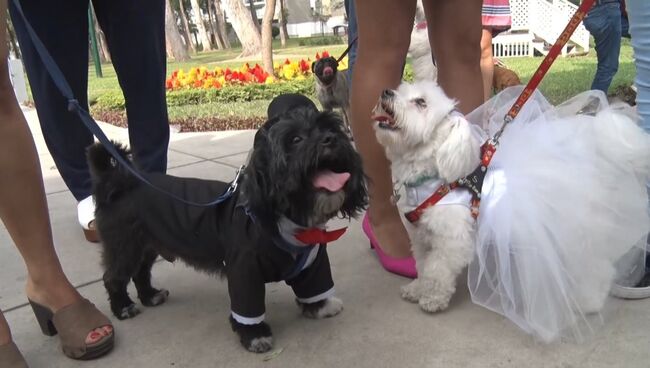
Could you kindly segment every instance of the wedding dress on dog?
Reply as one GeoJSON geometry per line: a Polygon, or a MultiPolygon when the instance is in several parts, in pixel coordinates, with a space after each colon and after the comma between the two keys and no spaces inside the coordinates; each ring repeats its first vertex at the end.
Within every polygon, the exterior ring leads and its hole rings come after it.
{"type": "MultiPolygon", "coordinates": [[[[506,127],[485,178],[478,222],[475,258],[469,267],[468,282],[473,301],[508,318],[524,330],[547,342],[563,337],[583,339],[593,327],[593,316],[602,310],[615,274],[614,263],[635,246],[644,246],[650,227],[646,187],[650,167],[650,136],[637,126],[633,109],[626,105],[610,105],[602,92],[590,91],[581,94],[558,106],[552,106],[537,90],[513,122],[506,127]]],[[[493,136],[523,87],[519,86],[505,90],[468,115],[468,120],[479,125],[493,136]]]]}

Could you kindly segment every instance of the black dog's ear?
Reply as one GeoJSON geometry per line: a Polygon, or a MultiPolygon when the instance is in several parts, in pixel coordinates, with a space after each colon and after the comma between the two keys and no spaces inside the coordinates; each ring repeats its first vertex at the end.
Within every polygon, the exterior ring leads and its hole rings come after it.
{"type": "Polygon", "coordinates": [[[257,132],[254,139],[254,144],[245,171],[244,179],[241,185],[242,191],[249,210],[255,215],[255,220],[263,225],[273,223],[275,219],[275,215],[273,209],[277,206],[272,202],[276,192],[275,184],[269,174],[270,157],[272,157],[271,146],[268,136],[268,129],[279,120],[276,118],[268,121],[257,132]]]}
{"type": "Polygon", "coordinates": [[[314,61],[311,65],[311,69],[312,73],[315,73],[315,66],[317,62],[318,61],[314,61]]]}

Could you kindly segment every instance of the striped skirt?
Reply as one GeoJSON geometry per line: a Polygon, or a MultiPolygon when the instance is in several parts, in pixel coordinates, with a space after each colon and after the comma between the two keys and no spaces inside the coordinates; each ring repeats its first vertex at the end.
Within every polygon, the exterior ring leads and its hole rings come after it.
{"type": "Polygon", "coordinates": [[[511,27],[512,21],[509,0],[484,0],[482,8],[482,24],[484,28],[490,28],[494,30],[503,31],[508,29],[511,27]]]}

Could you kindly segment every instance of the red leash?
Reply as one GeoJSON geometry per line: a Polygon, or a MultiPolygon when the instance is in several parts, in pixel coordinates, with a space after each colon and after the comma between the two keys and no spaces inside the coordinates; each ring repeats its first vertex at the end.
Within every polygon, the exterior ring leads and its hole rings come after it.
{"type": "Polygon", "coordinates": [[[575,13],[520,95],[504,118],[504,122],[493,138],[487,141],[481,148],[481,164],[475,169],[473,173],[452,183],[442,185],[426,200],[415,209],[405,214],[408,221],[412,223],[419,220],[424,210],[440,201],[445,195],[455,188],[462,187],[469,189],[473,195],[471,209],[475,219],[478,215],[478,207],[480,203],[481,189],[487,168],[496,150],[500,138],[507,125],[513,121],[539,84],[577,27],[582,21],[593,4],[595,0],[584,0],[575,13]]]}

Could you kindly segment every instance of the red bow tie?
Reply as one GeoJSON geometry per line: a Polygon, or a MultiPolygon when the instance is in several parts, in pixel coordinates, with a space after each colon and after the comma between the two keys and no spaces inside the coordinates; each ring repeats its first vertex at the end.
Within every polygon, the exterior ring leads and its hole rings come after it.
{"type": "Polygon", "coordinates": [[[296,239],[305,244],[324,244],[335,241],[341,237],[346,231],[347,227],[345,227],[340,229],[329,231],[317,228],[312,228],[304,230],[297,232],[294,236],[296,239]]]}

